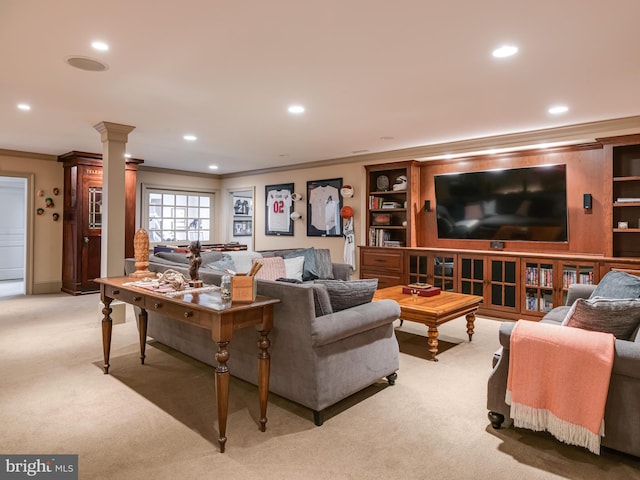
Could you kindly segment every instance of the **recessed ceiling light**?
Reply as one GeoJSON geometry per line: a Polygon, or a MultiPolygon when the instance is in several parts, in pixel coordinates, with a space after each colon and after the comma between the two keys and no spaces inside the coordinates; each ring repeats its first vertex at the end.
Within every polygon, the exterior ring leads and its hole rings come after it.
{"type": "Polygon", "coordinates": [[[509,57],[516,54],[518,51],[518,47],[511,45],[504,45],[497,48],[493,50],[492,55],[497,58],[502,58],[509,57]]]}
{"type": "Polygon", "coordinates": [[[299,114],[304,113],[305,109],[302,105],[292,105],[288,107],[289,114],[290,113],[295,114],[299,114]]]}
{"type": "Polygon", "coordinates": [[[189,134],[187,134],[183,136],[183,139],[189,141],[193,141],[197,140],[197,137],[195,135],[189,134]]]}
{"type": "Polygon", "coordinates": [[[551,107],[548,109],[548,113],[555,115],[556,115],[568,112],[568,107],[564,105],[558,105],[556,106],[551,107]]]}
{"type": "Polygon", "coordinates": [[[94,49],[102,51],[107,51],[109,50],[109,46],[105,42],[99,41],[95,41],[91,44],[94,49]]]}
{"type": "Polygon", "coordinates": [[[210,165],[208,168],[212,170],[217,170],[219,167],[216,165],[210,165]]]}
{"type": "Polygon", "coordinates": [[[126,158],[131,158],[131,154],[127,153],[125,153],[124,156],[126,158]]]}
{"type": "Polygon", "coordinates": [[[30,105],[23,103],[17,105],[17,108],[24,111],[27,111],[31,110],[31,109],[30,105]]]}

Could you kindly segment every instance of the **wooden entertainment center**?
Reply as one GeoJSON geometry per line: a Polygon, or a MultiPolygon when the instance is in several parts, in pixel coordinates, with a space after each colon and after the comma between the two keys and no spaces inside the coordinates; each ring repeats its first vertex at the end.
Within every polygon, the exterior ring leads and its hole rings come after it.
{"type": "Polygon", "coordinates": [[[617,269],[640,275],[640,134],[597,139],[594,143],[429,162],[408,161],[367,166],[366,246],[360,247],[360,278],[379,278],[379,288],[415,282],[424,282],[440,287],[444,290],[479,295],[484,299],[478,312],[498,317],[539,319],[552,308],[565,302],[568,285],[572,283],[597,283],[607,271],[617,269]],[[434,179],[437,175],[509,168],[531,167],[551,164],[566,164],[567,242],[513,240],[475,240],[460,238],[438,238],[434,179]],[[401,189],[402,177],[407,178],[406,189],[401,189]]]}

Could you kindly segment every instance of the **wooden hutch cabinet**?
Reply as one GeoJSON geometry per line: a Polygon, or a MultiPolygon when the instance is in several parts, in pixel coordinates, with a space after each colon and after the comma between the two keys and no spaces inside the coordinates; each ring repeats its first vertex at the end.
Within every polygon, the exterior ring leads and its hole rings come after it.
{"type": "Polygon", "coordinates": [[[640,257],[640,135],[632,135],[628,136],[598,139],[604,146],[605,164],[611,165],[612,173],[612,181],[611,202],[612,208],[611,219],[612,245],[611,256],[616,257],[640,257]]]}
{"type": "Polygon", "coordinates": [[[366,219],[367,247],[360,250],[360,278],[379,278],[379,289],[403,282],[404,272],[404,256],[402,251],[383,247],[410,247],[416,245],[416,226],[414,220],[418,206],[420,174],[418,161],[405,161],[383,164],[365,166],[367,191],[366,219]]]}
{"type": "MultiPolygon", "coordinates": [[[[101,266],[102,187],[102,155],[73,151],[58,157],[58,161],[64,164],[63,246],[62,291],[73,295],[97,292],[100,286],[92,280],[100,276],[101,266]]],[[[125,256],[133,257],[133,242],[135,231],[136,181],[137,165],[143,161],[130,159],[126,163],[125,186],[126,191],[125,228],[125,256]]]]}

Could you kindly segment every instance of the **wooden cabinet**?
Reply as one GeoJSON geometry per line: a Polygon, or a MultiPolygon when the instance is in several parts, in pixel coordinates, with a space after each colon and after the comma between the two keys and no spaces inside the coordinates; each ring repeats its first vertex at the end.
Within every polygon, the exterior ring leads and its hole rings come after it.
{"type": "Polygon", "coordinates": [[[447,252],[411,251],[410,250],[406,253],[408,261],[408,282],[401,283],[426,283],[440,288],[444,291],[456,291],[456,281],[457,255],[447,252]]]}
{"type": "Polygon", "coordinates": [[[483,307],[488,309],[511,313],[517,313],[519,310],[519,299],[520,295],[519,284],[520,258],[497,256],[490,256],[486,258],[487,264],[488,284],[483,307]]]}
{"type": "Polygon", "coordinates": [[[611,220],[612,242],[612,256],[617,257],[640,257],[640,135],[632,135],[598,140],[604,145],[605,165],[611,165],[612,174],[611,203],[612,207],[611,220]]]}
{"type": "Polygon", "coordinates": [[[577,283],[594,285],[599,279],[599,271],[597,263],[585,260],[576,260],[538,259],[526,258],[522,260],[523,264],[522,284],[524,290],[523,295],[522,310],[523,314],[541,317],[547,312],[558,306],[564,305],[566,302],[569,285],[577,283]]]}
{"type": "Polygon", "coordinates": [[[400,249],[368,247],[360,247],[360,278],[365,279],[374,278],[378,278],[378,288],[384,288],[404,283],[404,252],[400,249]]]}
{"type": "MultiPolygon", "coordinates": [[[[63,245],[62,291],[75,295],[99,291],[99,286],[92,279],[100,277],[101,261],[102,193],[102,155],[73,151],[59,157],[58,161],[64,163],[63,245]]],[[[133,241],[135,232],[136,186],[137,165],[141,160],[127,160],[125,179],[126,184],[125,237],[125,256],[133,257],[133,241]]]]}
{"type": "Polygon", "coordinates": [[[461,293],[483,296],[484,300],[480,310],[501,311],[513,313],[518,312],[518,302],[519,294],[518,285],[519,259],[515,258],[481,255],[472,255],[460,253],[459,258],[460,270],[459,289],[461,293]]]}
{"type": "Polygon", "coordinates": [[[622,270],[640,276],[640,259],[618,259],[610,257],[549,254],[502,253],[470,250],[455,251],[449,249],[360,247],[361,278],[379,278],[379,288],[401,284],[426,283],[439,287],[443,290],[475,295],[484,297],[478,312],[485,315],[511,319],[526,318],[532,320],[539,319],[554,307],[566,304],[568,286],[575,283],[596,284],[608,270],[622,270]]]}
{"type": "Polygon", "coordinates": [[[367,211],[366,216],[367,246],[404,247],[416,246],[415,217],[418,207],[416,203],[419,196],[419,171],[417,162],[413,161],[366,166],[367,184],[367,211]]]}

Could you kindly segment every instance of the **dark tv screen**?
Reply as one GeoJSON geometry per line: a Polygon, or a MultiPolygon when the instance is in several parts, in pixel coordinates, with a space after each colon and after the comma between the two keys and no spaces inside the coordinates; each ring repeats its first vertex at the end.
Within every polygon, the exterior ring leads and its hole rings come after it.
{"type": "Polygon", "coordinates": [[[567,242],[566,165],[546,165],[542,166],[439,175],[435,176],[436,211],[437,219],[438,237],[445,239],[474,239],[567,242]]]}

